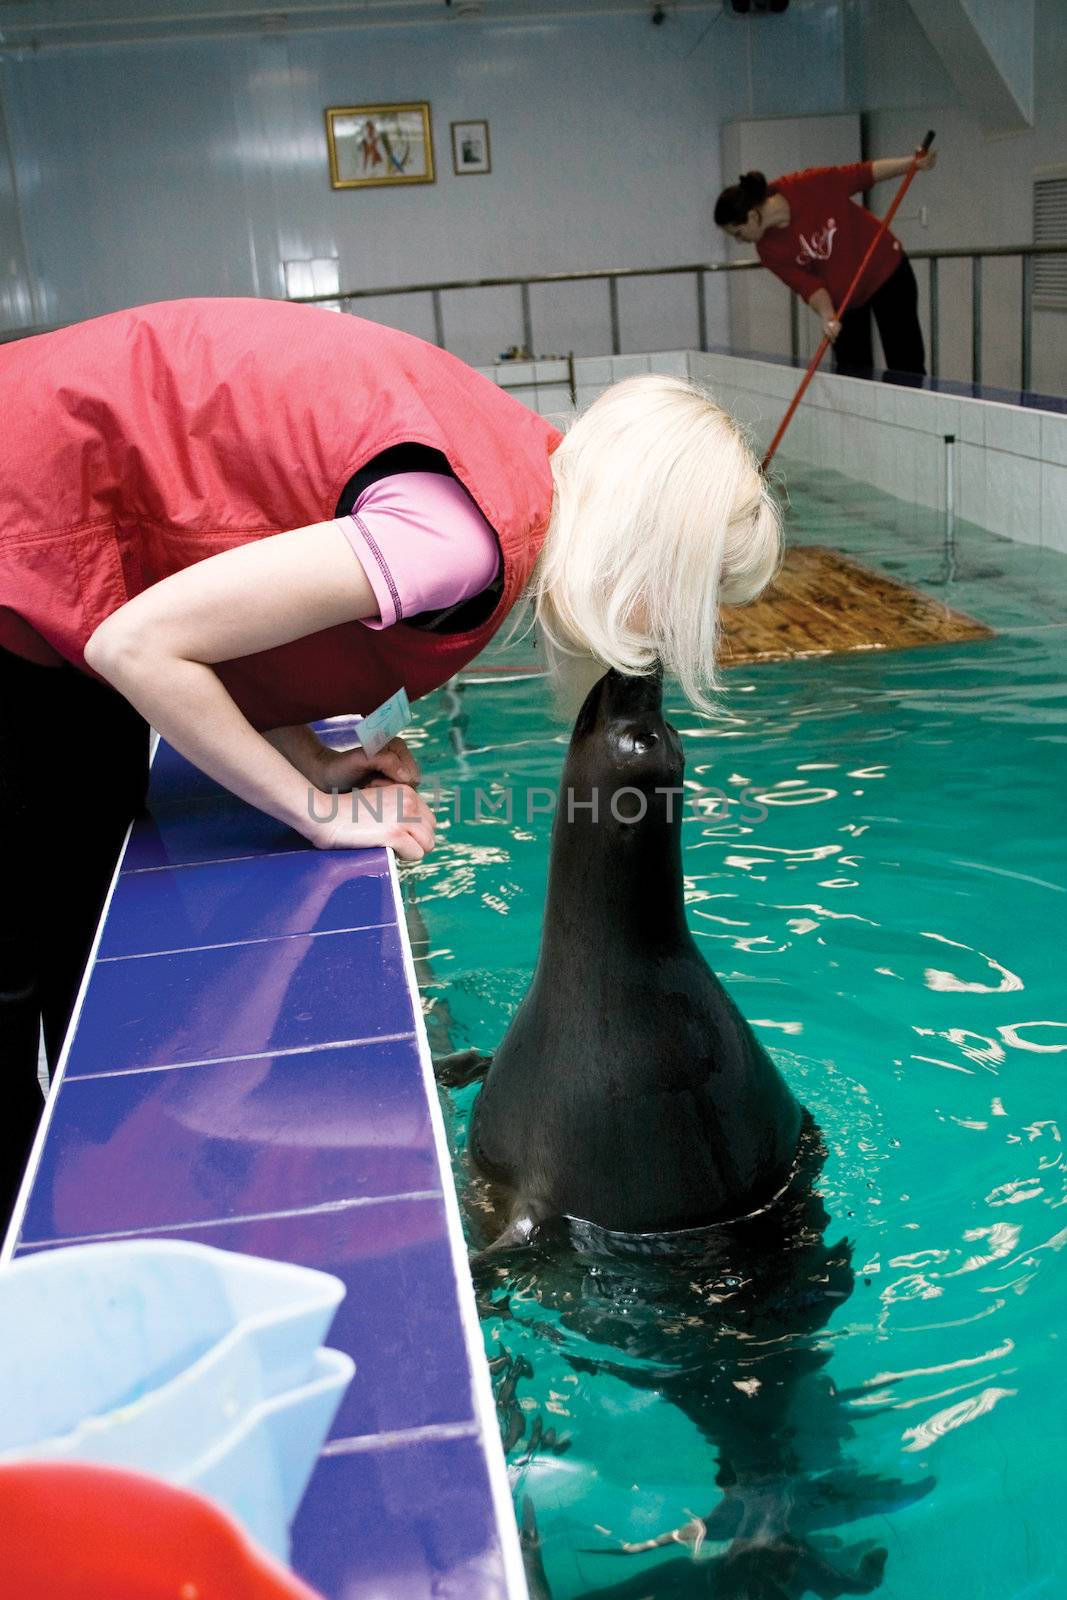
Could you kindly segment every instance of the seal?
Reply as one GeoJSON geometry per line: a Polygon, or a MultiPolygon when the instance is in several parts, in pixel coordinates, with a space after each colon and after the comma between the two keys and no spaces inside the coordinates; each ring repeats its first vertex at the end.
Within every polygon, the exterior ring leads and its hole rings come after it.
{"type": "MultiPolygon", "coordinates": [[[[661,680],[624,678],[612,671],[598,682],[579,712],[566,760],[554,827],[542,945],[533,980],[494,1058],[467,1052],[440,1064],[446,1084],[485,1079],[473,1109],[468,1148],[473,1177],[463,1194],[469,1222],[491,1243],[471,1260],[479,1311],[501,1323],[498,1402],[508,1450],[525,1437],[537,1391],[517,1399],[516,1384],[537,1374],[524,1353],[551,1339],[553,1386],[562,1359],[578,1378],[597,1374],[666,1400],[692,1422],[715,1456],[705,1514],[651,1537],[600,1545],[605,1563],[667,1547],[689,1551],[655,1568],[654,1593],[791,1600],[871,1594],[881,1585],[888,1552],[866,1538],[847,1543],[839,1535],[855,1520],[895,1510],[931,1492],[933,1478],[910,1484],[854,1467],[843,1448],[856,1432],[854,1412],[826,1371],[833,1347],[823,1331],[855,1289],[851,1242],[826,1238],[831,1219],[818,1185],[826,1144],[698,949],[686,921],[681,852],[684,758],[678,734],[663,718],[661,680]],[[527,1242],[535,1248],[509,1261],[496,1252],[527,1242]],[[825,1551],[810,1535],[839,1529],[825,1551]]],[[[532,1503],[523,1504],[522,1543],[532,1595],[549,1596],[532,1503]]],[[[653,1592],[650,1568],[589,1592],[606,1600],[639,1600],[653,1592]]],[[[542,1459],[569,1446],[537,1417],[525,1448],[542,1459]]]]}
{"type": "MultiPolygon", "coordinates": [[[[767,1205],[790,1180],[805,1116],[778,1070],[697,947],[686,921],[681,853],[683,753],[678,733],[663,718],[661,675],[629,678],[611,670],[591,689],[577,717],[567,755],[554,825],[542,944],[532,983],[488,1069],[473,1112],[468,1151],[474,1172],[487,1180],[498,1232],[491,1249],[527,1242],[548,1218],[567,1218],[615,1234],[656,1236],[723,1223],[767,1205]]],[[[471,1053],[443,1065],[443,1082],[470,1081],[487,1063],[471,1053]]]]}

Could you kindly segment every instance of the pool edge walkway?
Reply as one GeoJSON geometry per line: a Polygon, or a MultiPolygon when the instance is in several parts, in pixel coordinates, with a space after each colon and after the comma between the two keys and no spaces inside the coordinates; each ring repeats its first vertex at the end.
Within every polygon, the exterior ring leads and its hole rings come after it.
{"type": "Polygon", "coordinates": [[[324,853],[227,794],[161,743],[154,754],[150,813],[133,824],[120,856],[3,1252],[3,1260],[68,1243],[130,1237],[186,1238],[335,1271],[348,1290],[326,1342],[353,1355],[357,1368],[293,1524],[293,1569],[331,1600],[368,1581],[401,1600],[427,1600],[444,1579],[471,1600],[526,1600],[523,1565],[395,862],[388,850],[324,853]]]}

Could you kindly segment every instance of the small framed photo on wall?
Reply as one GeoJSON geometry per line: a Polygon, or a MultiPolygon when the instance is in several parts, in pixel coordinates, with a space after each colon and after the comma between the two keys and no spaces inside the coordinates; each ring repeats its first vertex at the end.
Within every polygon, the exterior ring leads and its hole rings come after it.
{"type": "Polygon", "coordinates": [[[490,148],[488,122],[483,120],[451,122],[453,166],[456,175],[488,174],[491,170],[490,148]]]}
{"type": "Polygon", "coordinates": [[[331,183],[333,189],[404,184],[433,183],[435,179],[429,103],[381,104],[327,108],[325,112],[331,183]]]}

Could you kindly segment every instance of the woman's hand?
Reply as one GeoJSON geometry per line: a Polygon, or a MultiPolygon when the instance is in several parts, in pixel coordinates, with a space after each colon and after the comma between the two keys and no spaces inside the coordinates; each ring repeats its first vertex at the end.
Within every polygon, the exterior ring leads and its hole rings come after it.
{"type": "Polygon", "coordinates": [[[374,755],[369,757],[359,746],[346,750],[333,750],[323,744],[312,780],[320,790],[328,793],[333,790],[347,792],[365,784],[369,778],[382,778],[393,784],[413,786],[418,782],[420,774],[417,764],[403,739],[395,737],[374,755]]]}
{"type": "Polygon", "coordinates": [[[923,152],[920,147],[916,152],[916,158],[915,163],[918,170],[923,171],[929,171],[936,165],[937,159],[937,152],[932,149],[923,152]]]}
{"type": "Polygon", "coordinates": [[[368,756],[359,746],[345,750],[333,750],[323,742],[310,726],[297,725],[272,729],[262,736],[291,763],[314,788],[327,793],[334,790],[347,792],[375,777],[414,786],[420,777],[418,766],[403,740],[396,737],[374,756],[368,756]]]}
{"type": "Polygon", "coordinates": [[[435,840],[435,819],[429,807],[410,785],[377,779],[346,794],[309,794],[309,824],[305,834],[317,848],[333,850],[388,846],[403,860],[418,861],[433,847],[435,840]]]}
{"type": "Polygon", "coordinates": [[[824,336],[832,345],[840,332],[841,324],[836,316],[834,304],[827,289],[820,286],[810,297],[808,304],[821,322],[824,336]]]}

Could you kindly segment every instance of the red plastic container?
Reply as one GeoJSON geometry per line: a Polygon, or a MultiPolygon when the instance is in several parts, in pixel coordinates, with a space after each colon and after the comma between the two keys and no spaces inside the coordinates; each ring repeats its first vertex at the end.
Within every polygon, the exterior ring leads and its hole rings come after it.
{"type": "Polygon", "coordinates": [[[23,1600],[321,1600],[320,1596],[253,1544],[237,1523],[207,1499],[156,1478],[109,1467],[73,1463],[0,1465],[0,1569],[4,1594],[23,1600]]]}

